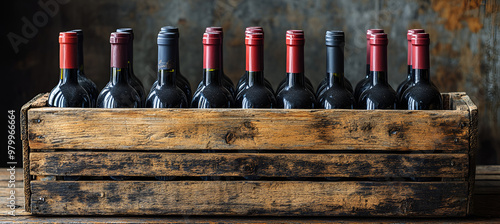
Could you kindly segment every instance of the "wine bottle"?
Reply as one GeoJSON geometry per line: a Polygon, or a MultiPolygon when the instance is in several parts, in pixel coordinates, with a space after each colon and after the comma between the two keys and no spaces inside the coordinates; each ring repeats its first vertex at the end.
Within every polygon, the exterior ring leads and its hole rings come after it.
{"type": "Polygon", "coordinates": [[[246,72],[247,78],[245,86],[238,94],[236,98],[236,107],[245,109],[252,108],[271,108],[276,107],[276,100],[273,92],[272,92],[266,87],[264,79],[263,52],[264,35],[261,33],[250,33],[245,36],[246,52],[246,72]]]}
{"type": "Polygon", "coordinates": [[[426,32],[422,29],[411,29],[407,31],[407,77],[398,87],[396,93],[397,91],[397,96],[398,100],[401,100],[401,97],[403,93],[408,87],[412,82],[413,78],[412,71],[412,48],[411,39],[413,35],[413,34],[420,33],[424,33],[426,32]]]}
{"type": "Polygon", "coordinates": [[[283,88],[278,93],[276,99],[278,108],[293,109],[313,109],[316,105],[316,99],[314,94],[311,89],[307,87],[306,80],[304,73],[304,46],[305,40],[303,32],[287,32],[286,37],[287,54],[286,61],[286,81],[283,88]]]}
{"type": "Polygon", "coordinates": [[[96,85],[93,81],[88,78],[84,72],[83,41],[83,31],[80,29],[75,29],[70,31],[71,32],[76,32],[78,41],[77,46],[77,55],[78,81],[81,86],[86,90],[89,95],[91,102],[91,107],[95,107],[96,100],[99,93],[99,92],[96,85]]]}
{"type": "MultiPolygon", "coordinates": [[[[248,74],[246,70],[244,74],[241,78],[240,78],[238,82],[236,87],[237,91],[236,90],[237,94],[243,89],[245,88],[248,83],[248,74]]],[[[245,35],[253,33],[262,33],[263,37],[264,36],[264,32],[262,28],[263,27],[254,26],[252,27],[247,27],[245,31],[245,35]]],[[[267,89],[268,88],[274,95],[274,90],[272,87],[271,83],[265,78],[264,79],[264,83],[267,89]]]]}
{"type": "MultiPolygon", "coordinates": [[[[278,85],[278,87],[276,91],[276,94],[280,92],[287,84],[289,80],[285,77],[278,85]]],[[[312,92],[314,92],[314,90],[313,86],[311,82],[308,78],[304,76],[305,84],[304,84],[308,90],[309,89],[312,92]]],[[[295,33],[302,34],[303,36],[304,32],[301,30],[287,30],[286,34],[291,34],[295,33]]]]}
{"type": "MultiPolygon", "coordinates": [[[[233,100],[236,95],[236,90],[232,81],[227,75],[225,75],[223,68],[223,28],[221,27],[207,27],[205,31],[206,33],[211,32],[215,32],[220,33],[221,36],[220,41],[221,41],[220,45],[220,49],[219,49],[221,57],[221,62],[220,60],[221,65],[222,85],[230,92],[233,97],[233,100]]],[[[197,89],[201,88],[202,83],[203,82],[200,82],[197,89]]]]}
{"type": "Polygon", "coordinates": [[[203,37],[203,79],[199,89],[197,89],[193,96],[191,103],[191,107],[196,108],[230,108],[234,106],[234,99],[231,93],[223,84],[222,68],[221,59],[222,61],[220,48],[222,35],[220,32],[206,32],[203,37]]]}
{"type": "MultiPolygon", "coordinates": [[[[177,50],[177,54],[176,52],[177,57],[176,61],[177,65],[176,84],[186,95],[188,102],[190,102],[192,94],[192,92],[190,84],[187,78],[185,78],[182,74],[180,70],[179,49],[178,45],[176,48],[177,50]]],[[[177,27],[171,26],[163,26],[165,27],[161,27],[160,33],[164,32],[171,33],[176,33],[177,35],[177,39],[179,39],[179,31],[177,27]]],[[[155,81],[152,86],[150,90],[150,92],[156,87],[157,83],[157,81],[155,81]]],[[[179,41],[176,42],[179,43],[179,41]]]]}
{"type": "Polygon", "coordinates": [[[425,33],[416,33],[411,40],[412,46],[412,73],[413,77],[412,82],[402,95],[401,108],[412,110],[439,110],[443,109],[443,104],[441,95],[439,91],[430,81],[429,44],[430,41],[429,34],[425,33]]]}
{"type": "Polygon", "coordinates": [[[118,32],[125,32],[130,34],[130,40],[127,47],[128,51],[127,55],[128,55],[128,67],[130,77],[129,78],[129,82],[130,84],[136,91],[138,93],[141,100],[141,105],[143,105],[146,97],[146,94],[142,83],[137,77],[134,72],[133,65],[133,49],[134,33],[132,28],[120,28],[115,31],[118,32]]]}
{"type": "Polygon", "coordinates": [[[392,87],[388,84],[387,63],[387,47],[388,43],[387,34],[383,33],[371,34],[370,43],[370,77],[372,78],[369,87],[360,96],[357,108],[370,110],[377,109],[395,109],[397,105],[396,93],[392,87]]]}
{"type": "Polygon", "coordinates": [[[177,85],[178,64],[176,60],[178,59],[177,51],[178,43],[178,37],[176,33],[160,32],[157,39],[158,49],[158,76],[156,82],[157,83],[148,95],[146,102],[146,107],[151,108],[184,108],[189,107],[186,94],[177,85]]]}
{"type": "Polygon", "coordinates": [[[130,85],[130,67],[128,62],[129,42],[131,39],[131,33],[113,32],[110,37],[111,51],[110,76],[110,80],[100,93],[97,100],[97,107],[102,108],[137,108],[141,107],[141,100],[139,95],[135,89],[130,85]]]}
{"type": "Polygon", "coordinates": [[[366,61],[366,73],[365,78],[358,82],[355,88],[354,95],[356,101],[359,101],[360,96],[370,85],[373,78],[371,77],[370,68],[370,55],[371,57],[370,50],[370,39],[372,34],[380,33],[384,33],[384,29],[368,29],[367,32],[366,38],[367,42],[366,61]]]}
{"type": "Polygon", "coordinates": [[[58,84],[49,92],[48,105],[52,107],[75,107],[86,108],[91,106],[91,100],[85,89],[79,84],[78,79],[77,45],[78,40],[76,32],[61,32],[59,35],[60,50],[59,57],[60,71],[58,84]]]}
{"type": "Polygon", "coordinates": [[[346,85],[344,78],[344,55],[345,37],[343,31],[326,31],[325,40],[327,52],[326,57],[327,85],[324,86],[322,92],[318,98],[319,107],[326,109],[354,109],[355,100],[353,95],[346,85]]]}

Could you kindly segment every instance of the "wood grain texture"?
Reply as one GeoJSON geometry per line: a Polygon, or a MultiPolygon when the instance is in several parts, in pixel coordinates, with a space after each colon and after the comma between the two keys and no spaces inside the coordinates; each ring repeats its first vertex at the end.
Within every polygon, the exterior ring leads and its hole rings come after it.
{"type": "Polygon", "coordinates": [[[465,92],[459,92],[451,94],[452,104],[452,109],[463,111],[467,111],[469,116],[468,128],[469,144],[469,148],[468,152],[469,156],[469,165],[471,168],[469,172],[470,179],[468,189],[469,189],[468,208],[469,212],[473,210],[473,201],[472,197],[474,189],[475,171],[475,162],[477,146],[477,112],[477,108],[465,92]]]}
{"type": "Polygon", "coordinates": [[[37,108],[29,110],[29,143],[31,149],[96,149],[119,150],[182,150],[203,149],[234,150],[242,149],[263,150],[369,150],[408,151],[442,150],[449,152],[467,152],[469,147],[469,116],[468,111],[451,110],[447,111],[357,110],[294,110],[272,109],[250,110],[232,109],[122,109],[37,108]]]}
{"type": "MultiPolygon", "coordinates": [[[[28,109],[42,107],[46,106],[49,94],[47,93],[43,94],[39,94],[31,100],[22,106],[20,114],[20,130],[22,145],[23,167],[30,167],[29,161],[29,156],[30,150],[28,138],[28,109]]],[[[25,209],[28,213],[30,211],[29,202],[31,193],[30,188],[30,183],[31,177],[28,169],[24,169],[23,174],[24,178],[25,204],[27,205],[25,209]]]]}
{"type": "Polygon", "coordinates": [[[286,177],[352,177],[356,178],[377,177],[435,177],[464,178],[468,177],[468,154],[345,154],[314,154],[292,153],[180,153],[154,152],[81,152],[67,151],[65,152],[32,152],[30,156],[32,175],[79,176],[105,176],[112,175],[135,176],[237,176],[286,177]]]}
{"type": "Polygon", "coordinates": [[[468,95],[464,93],[461,98],[467,106],[469,111],[469,168],[470,166],[469,173],[470,178],[469,185],[469,204],[468,202],[469,207],[468,211],[470,212],[473,211],[474,201],[472,197],[474,191],[476,170],[476,158],[478,147],[478,109],[476,105],[472,101],[468,95]]]}
{"type": "Polygon", "coordinates": [[[288,216],[320,216],[324,215],[357,216],[466,216],[467,190],[467,182],[321,182],[285,181],[132,181],[31,181],[33,196],[32,194],[31,206],[33,214],[70,215],[157,215],[161,214],[178,215],[265,215],[288,216]]]}

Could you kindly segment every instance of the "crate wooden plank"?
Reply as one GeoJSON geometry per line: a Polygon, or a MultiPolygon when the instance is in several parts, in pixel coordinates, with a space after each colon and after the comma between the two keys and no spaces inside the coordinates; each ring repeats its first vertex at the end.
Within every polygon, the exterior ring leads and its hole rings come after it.
{"type": "Polygon", "coordinates": [[[406,151],[413,150],[467,151],[469,147],[469,118],[468,111],[422,111],[376,110],[372,111],[360,110],[336,110],[334,114],[329,110],[303,110],[263,109],[253,110],[231,109],[145,109],[50,108],[46,107],[28,110],[29,144],[31,149],[93,149],[126,150],[138,149],[153,150],[184,150],[201,149],[236,150],[240,149],[271,150],[281,149],[292,150],[383,150],[406,151]]]}
{"type": "Polygon", "coordinates": [[[136,176],[159,176],[163,175],[180,176],[250,176],[273,177],[422,177],[435,177],[466,178],[468,169],[468,154],[328,154],[282,153],[179,153],[153,152],[89,152],[67,151],[65,152],[31,152],[31,175],[80,176],[104,176],[113,175],[136,176]]]}
{"type": "Polygon", "coordinates": [[[170,214],[175,215],[262,215],[291,216],[316,215],[368,216],[466,216],[467,190],[467,182],[316,182],[294,181],[120,181],[31,181],[32,192],[31,207],[33,214],[67,215],[133,215],[137,214],[148,215],[170,214]]]}

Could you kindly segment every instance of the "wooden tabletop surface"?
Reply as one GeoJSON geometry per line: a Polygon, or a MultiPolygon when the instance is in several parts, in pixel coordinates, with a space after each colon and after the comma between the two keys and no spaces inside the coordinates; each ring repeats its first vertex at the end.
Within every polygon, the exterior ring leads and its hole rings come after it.
{"type": "Polygon", "coordinates": [[[386,218],[330,217],[241,217],[211,216],[166,216],[162,217],[154,216],[143,216],[137,217],[133,216],[119,217],[114,216],[92,217],[79,216],[51,217],[46,217],[34,216],[29,213],[24,211],[24,196],[22,175],[23,173],[21,168],[16,169],[15,174],[15,181],[9,181],[11,177],[8,168],[1,168],[0,173],[0,223],[66,223],[70,222],[77,223],[291,223],[370,223],[374,222],[381,223],[427,223],[431,222],[442,223],[500,223],[500,165],[492,165],[488,166],[478,166],[476,173],[476,183],[474,191],[474,199],[473,216],[464,218],[436,218],[428,219],[386,218]],[[15,199],[16,207],[14,211],[7,207],[12,190],[15,191],[15,199]],[[13,211],[16,216],[11,216],[13,211]]]}

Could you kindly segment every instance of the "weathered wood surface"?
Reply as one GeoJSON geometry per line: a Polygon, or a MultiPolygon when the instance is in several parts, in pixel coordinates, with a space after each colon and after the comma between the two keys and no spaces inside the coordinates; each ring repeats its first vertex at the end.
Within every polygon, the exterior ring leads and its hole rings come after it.
{"type": "Polygon", "coordinates": [[[48,108],[29,109],[29,145],[31,149],[111,149],[126,150],[205,149],[233,150],[242,149],[269,150],[281,149],[286,150],[379,150],[410,151],[441,150],[451,152],[464,152],[469,150],[469,111],[415,111],[381,110],[370,111],[362,110],[298,110],[267,109],[257,110],[227,109],[112,109],[48,108]]]}
{"type": "MultiPolygon", "coordinates": [[[[88,216],[84,217],[55,217],[33,216],[31,213],[23,211],[24,203],[20,202],[19,206],[16,210],[16,216],[12,217],[8,216],[8,209],[5,205],[0,207],[0,223],[183,223],[187,222],[192,223],[291,223],[391,223],[500,223],[500,179],[492,180],[484,180],[480,179],[480,175],[495,175],[500,173],[500,166],[496,165],[491,165],[487,166],[478,166],[476,170],[477,171],[476,182],[474,192],[474,206],[473,216],[469,217],[455,218],[420,218],[416,219],[406,218],[382,218],[316,217],[254,217],[206,216],[187,216],[189,215],[177,216],[149,217],[145,216],[116,216],[92,217],[88,216]]],[[[0,181],[0,186],[7,187],[7,179],[0,181]]],[[[0,176],[7,176],[6,170],[0,170],[0,176]]],[[[22,169],[18,169],[16,173],[22,173],[22,169]]],[[[8,188],[2,189],[0,187],[0,191],[6,191],[8,188]]],[[[15,178],[22,183],[22,179],[15,178]]],[[[21,186],[20,191],[23,191],[21,186]]]]}
{"type": "MultiPolygon", "coordinates": [[[[31,100],[22,106],[20,114],[20,132],[22,143],[23,167],[30,167],[29,161],[30,163],[29,156],[30,150],[28,136],[28,110],[32,108],[37,108],[46,106],[49,94],[45,93],[46,94],[39,94],[31,100]]],[[[31,194],[30,187],[30,183],[31,177],[28,169],[24,169],[24,182],[25,200],[25,204],[29,206],[26,207],[26,211],[30,211],[29,203],[31,194]]]]}
{"type": "Polygon", "coordinates": [[[468,154],[323,154],[289,153],[179,153],[157,152],[120,152],[67,151],[63,152],[31,152],[31,175],[80,176],[104,176],[113,175],[136,176],[159,176],[163,175],[178,176],[250,176],[273,177],[352,177],[356,178],[377,177],[433,177],[468,178],[468,154]]]}
{"type": "Polygon", "coordinates": [[[183,215],[237,215],[316,216],[320,215],[359,216],[466,216],[467,200],[467,182],[321,182],[293,181],[119,181],[31,181],[32,191],[31,210],[33,214],[68,215],[155,215],[160,214],[183,215]]]}
{"type": "Polygon", "coordinates": [[[468,128],[469,144],[469,149],[468,153],[469,157],[469,171],[470,180],[468,188],[469,189],[468,208],[469,212],[473,210],[472,206],[475,205],[471,202],[473,201],[472,197],[474,190],[475,170],[476,166],[475,162],[476,158],[477,145],[478,121],[478,111],[476,106],[465,92],[458,92],[450,95],[451,101],[451,108],[455,110],[467,111],[469,116],[468,128]]]}

